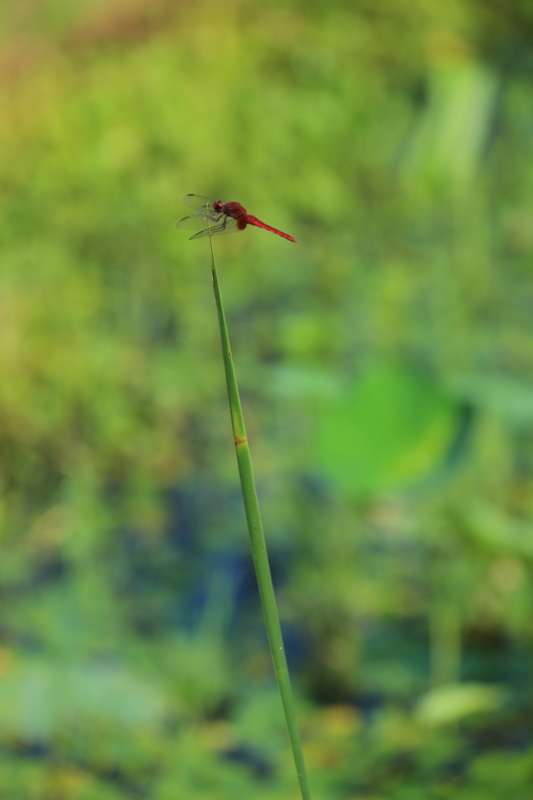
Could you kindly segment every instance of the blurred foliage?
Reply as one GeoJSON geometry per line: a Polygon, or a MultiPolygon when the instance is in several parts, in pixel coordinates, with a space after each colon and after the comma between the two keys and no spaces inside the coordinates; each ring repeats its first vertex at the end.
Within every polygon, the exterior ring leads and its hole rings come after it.
{"type": "Polygon", "coordinates": [[[533,9],[528,0],[432,0],[235,2],[78,2],[29,0],[0,6],[0,577],[0,799],[56,800],[298,797],[261,621],[236,476],[205,243],[190,243],[173,226],[186,211],[180,199],[187,191],[238,200],[261,218],[297,237],[295,246],[257,229],[215,243],[287,643],[301,709],[302,729],[316,798],[375,800],[527,798],[533,785],[532,618],[533,494],[533,9]]]}

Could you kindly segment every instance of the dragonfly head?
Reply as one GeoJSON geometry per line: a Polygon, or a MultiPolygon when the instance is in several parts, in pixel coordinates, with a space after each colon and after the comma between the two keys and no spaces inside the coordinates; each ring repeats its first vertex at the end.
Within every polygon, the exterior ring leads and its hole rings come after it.
{"type": "Polygon", "coordinates": [[[220,200],[215,200],[213,204],[213,209],[216,211],[223,211],[224,205],[224,203],[220,200]]]}

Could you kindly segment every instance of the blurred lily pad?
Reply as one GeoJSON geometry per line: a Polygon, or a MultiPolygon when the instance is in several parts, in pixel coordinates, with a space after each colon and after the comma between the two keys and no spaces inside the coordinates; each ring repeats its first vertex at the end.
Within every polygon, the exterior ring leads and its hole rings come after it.
{"type": "Polygon", "coordinates": [[[478,408],[493,413],[517,430],[531,430],[533,423],[533,382],[528,378],[516,378],[502,374],[494,373],[485,375],[481,374],[458,375],[450,383],[450,389],[458,397],[478,408]]]}
{"type": "Polygon", "coordinates": [[[0,737],[18,736],[22,739],[38,739],[47,740],[59,731],[74,724],[92,726],[102,723],[123,728],[153,728],[161,724],[166,708],[165,698],[158,688],[124,668],[116,666],[93,666],[86,664],[54,665],[51,661],[36,659],[22,664],[3,677],[0,683],[0,737]]]}
{"type": "Polygon", "coordinates": [[[434,383],[410,370],[381,363],[369,369],[335,401],[323,408],[317,422],[316,454],[318,465],[339,490],[353,496],[358,496],[396,489],[417,481],[439,466],[449,450],[457,429],[458,417],[457,408],[434,383]]]}

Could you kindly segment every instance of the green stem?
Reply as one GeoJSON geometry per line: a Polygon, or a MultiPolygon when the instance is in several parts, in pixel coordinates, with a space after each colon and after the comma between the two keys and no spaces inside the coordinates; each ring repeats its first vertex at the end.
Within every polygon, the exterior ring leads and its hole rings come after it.
{"type": "Polygon", "coordinates": [[[227,387],[238,466],[254,564],[275,673],[282,702],[301,792],[302,800],[311,800],[311,796],[291,688],[290,678],[283,641],[260,514],[251,461],[236,377],[219,286],[211,236],[212,277],[219,322],[227,387]]]}

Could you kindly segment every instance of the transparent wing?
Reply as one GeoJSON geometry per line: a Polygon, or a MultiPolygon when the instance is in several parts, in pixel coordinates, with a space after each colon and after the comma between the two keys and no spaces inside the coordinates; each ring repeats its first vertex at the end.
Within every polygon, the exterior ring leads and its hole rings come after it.
{"type": "Polygon", "coordinates": [[[214,236],[227,234],[237,232],[239,229],[237,225],[237,220],[224,215],[224,221],[218,225],[210,227],[195,234],[189,239],[196,239],[209,236],[214,236]]]}
{"type": "MultiPolygon", "coordinates": [[[[178,229],[185,230],[195,230],[197,231],[204,228],[209,218],[194,215],[183,218],[179,221],[176,226],[178,229]]],[[[219,221],[215,219],[214,224],[218,226],[219,221]]]]}
{"type": "Polygon", "coordinates": [[[182,201],[188,206],[194,209],[199,216],[202,215],[206,217],[211,215],[213,213],[217,213],[213,209],[213,205],[216,201],[216,199],[193,194],[186,194],[182,201]]]}

